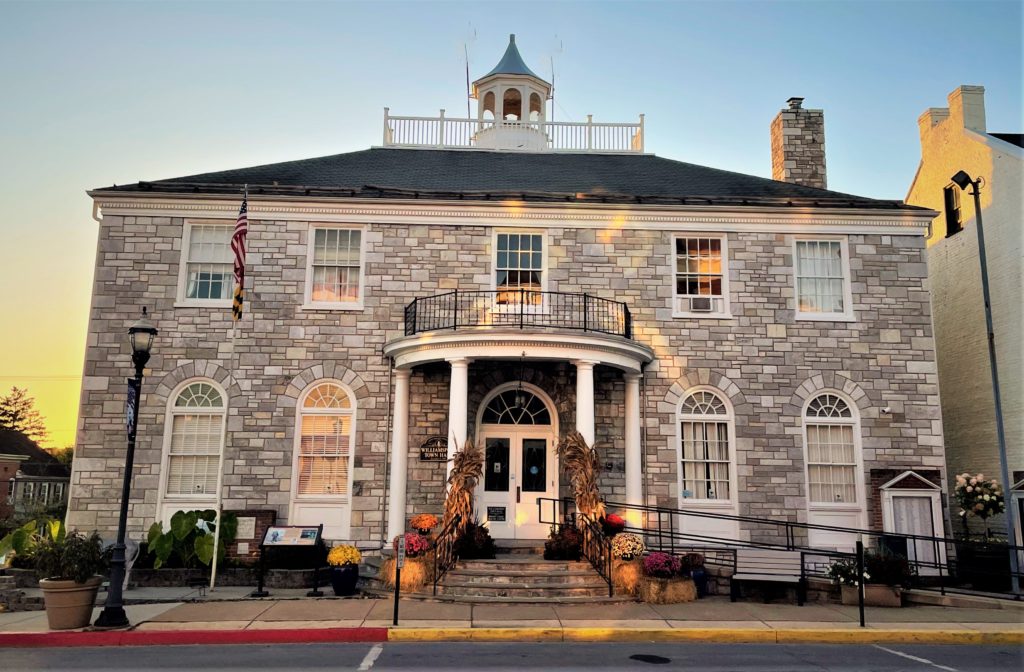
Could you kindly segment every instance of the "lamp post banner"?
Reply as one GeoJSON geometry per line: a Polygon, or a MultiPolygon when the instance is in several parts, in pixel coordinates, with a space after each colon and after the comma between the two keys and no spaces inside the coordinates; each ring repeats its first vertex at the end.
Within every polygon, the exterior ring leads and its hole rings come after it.
{"type": "Polygon", "coordinates": [[[135,379],[131,378],[126,378],[128,386],[125,407],[126,428],[127,436],[130,439],[134,434],[135,429],[136,407],[138,400],[138,391],[135,379]]]}

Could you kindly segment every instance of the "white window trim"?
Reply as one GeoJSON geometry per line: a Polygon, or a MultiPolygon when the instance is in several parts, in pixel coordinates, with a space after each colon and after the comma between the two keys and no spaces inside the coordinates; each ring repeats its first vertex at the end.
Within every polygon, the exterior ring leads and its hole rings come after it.
{"type": "Polygon", "coordinates": [[[671,264],[673,269],[672,312],[672,318],[732,319],[730,300],[729,275],[728,238],[727,233],[688,233],[676,233],[672,235],[671,264]],[[698,312],[680,310],[677,291],[678,281],[677,240],[689,238],[709,238],[721,240],[722,274],[722,311],[698,312]]]}
{"type": "MultiPolygon", "coordinates": [[[[548,231],[540,229],[520,228],[496,228],[492,229],[491,252],[490,288],[492,292],[492,312],[519,312],[521,308],[517,305],[499,305],[496,300],[497,284],[497,251],[498,234],[518,234],[541,235],[542,241],[541,292],[545,293],[549,291],[549,279],[550,265],[549,261],[550,249],[548,231]]],[[[542,294],[542,301],[540,305],[522,307],[524,312],[536,314],[545,314],[549,312],[550,307],[546,298],[546,294],[542,294]]]]}
{"type": "Polygon", "coordinates": [[[794,291],[794,319],[800,321],[855,321],[855,314],[853,309],[852,280],[848,240],[848,236],[812,235],[794,236],[791,246],[792,258],[792,284],[794,291]],[[836,241],[840,243],[843,278],[843,293],[845,310],[841,312],[822,313],[818,312],[804,312],[800,311],[797,250],[799,241],[836,241]]]}
{"type": "Polygon", "coordinates": [[[863,459],[863,451],[859,410],[851,398],[837,390],[831,389],[822,389],[814,392],[804,403],[801,410],[801,433],[803,445],[805,495],[809,511],[858,511],[863,519],[867,501],[865,486],[863,459]],[[854,458],[855,480],[854,485],[858,500],[854,503],[815,502],[811,501],[809,468],[809,450],[807,430],[808,425],[847,425],[853,427],[854,458]],[[847,404],[851,411],[851,417],[808,418],[807,410],[813,400],[825,394],[837,396],[847,404]]]}
{"type": "Polygon", "coordinates": [[[707,509],[722,509],[735,511],[737,502],[737,456],[734,409],[728,397],[720,390],[711,386],[695,386],[685,391],[677,407],[675,419],[675,438],[678,499],[680,508],[689,507],[707,509]],[[730,497],[726,499],[712,499],[691,497],[683,498],[684,486],[682,432],[681,423],[689,421],[713,421],[717,419],[726,423],[729,445],[729,479],[730,497]],[[686,414],[682,410],[682,405],[691,395],[702,391],[712,393],[722,401],[726,409],[726,415],[722,416],[686,414]]]}
{"type": "Polygon", "coordinates": [[[306,245],[307,251],[305,281],[302,310],[307,311],[362,311],[365,305],[366,285],[365,281],[366,271],[366,239],[367,227],[363,225],[338,223],[318,222],[311,222],[308,227],[306,245]],[[312,296],[313,275],[314,239],[316,229],[343,229],[360,231],[359,282],[359,297],[357,301],[339,302],[313,301],[312,296]]]}
{"type": "MultiPolygon", "coordinates": [[[[202,225],[225,226],[233,232],[234,221],[223,219],[188,219],[184,221],[179,263],[178,282],[176,300],[174,307],[197,307],[230,308],[233,303],[232,298],[222,299],[202,299],[186,298],[188,260],[192,227],[196,225],[202,225]]],[[[232,284],[231,295],[235,289],[232,284]]]]}
{"type": "Polygon", "coordinates": [[[357,399],[351,388],[337,379],[325,378],[313,381],[301,393],[296,404],[290,492],[292,507],[297,503],[319,503],[350,504],[354,484],[357,420],[357,399]],[[332,384],[341,388],[348,396],[351,406],[350,411],[339,411],[328,409],[310,409],[308,415],[338,415],[351,414],[347,493],[330,495],[322,494],[298,494],[299,473],[298,469],[301,443],[301,425],[303,414],[303,404],[310,393],[319,386],[325,384],[332,384]]]}
{"type": "MultiPolygon", "coordinates": [[[[199,377],[189,379],[179,384],[168,398],[165,414],[157,509],[159,521],[165,504],[179,504],[190,508],[181,510],[189,510],[197,508],[197,504],[216,503],[217,493],[189,494],[168,494],[167,489],[167,481],[169,474],[170,452],[174,415],[191,414],[221,415],[222,419],[220,437],[220,457],[218,463],[223,470],[226,423],[229,405],[229,399],[223,387],[211,379],[199,377]],[[221,395],[224,405],[218,409],[198,407],[183,408],[176,412],[175,402],[183,390],[194,383],[203,383],[211,385],[221,395]]],[[[219,474],[217,483],[222,483],[222,478],[219,474]]]]}

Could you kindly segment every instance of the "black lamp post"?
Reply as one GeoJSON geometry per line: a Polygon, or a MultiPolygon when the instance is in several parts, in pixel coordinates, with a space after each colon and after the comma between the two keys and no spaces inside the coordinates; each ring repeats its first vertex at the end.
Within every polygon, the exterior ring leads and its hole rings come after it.
{"type": "Polygon", "coordinates": [[[130,379],[126,415],[128,434],[128,446],[125,463],[117,537],[112,556],[109,587],[104,608],[95,623],[96,627],[114,628],[128,626],[129,622],[123,606],[122,593],[126,570],[125,547],[126,528],[139,412],[141,387],[144,369],[150,358],[150,351],[158,331],[150,320],[144,306],[141,318],[128,329],[132,352],[132,358],[135,368],[135,378],[130,379]]]}
{"type": "Polygon", "coordinates": [[[971,195],[974,199],[978,249],[986,324],[988,349],[990,364],[1001,476],[1005,506],[1005,517],[1007,540],[1010,556],[1011,586],[1016,593],[1018,587],[1019,570],[1018,565],[1018,557],[1015,547],[1015,512],[1012,504],[1011,493],[1012,484],[1009,473],[1001,403],[1001,397],[997,363],[987,267],[987,263],[980,198],[980,189],[983,182],[983,178],[972,179],[965,171],[960,170],[950,179],[962,190],[966,190],[968,186],[972,187],[971,195]]]}

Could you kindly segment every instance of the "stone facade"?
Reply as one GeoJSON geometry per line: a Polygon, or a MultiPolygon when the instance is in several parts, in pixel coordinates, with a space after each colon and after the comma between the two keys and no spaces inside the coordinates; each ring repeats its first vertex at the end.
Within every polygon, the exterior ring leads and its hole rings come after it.
{"type": "MultiPolygon", "coordinates": [[[[351,540],[372,548],[385,536],[392,388],[390,362],[381,355],[384,344],[403,335],[403,308],[414,299],[449,290],[492,289],[493,225],[452,223],[418,224],[390,223],[388,214],[365,225],[365,289],[363,310],[339,311],[302,308],[310,221],[262,219],[257,206],[250,210],[247,313],[234,340],[237,355],[233,364],[230,309],[176,306],[184,217],[106,214],[101,222],[69,516],[70,526],[109,532],[115,528],[124,452],[124,376],[131,372],[126,329],[146,305],[160,332],[144,385],[129,526],[136,536],[157,517],[169,394],[184,381],[201,376],[224,387],[229,401],[223,487],[225,509],[273,509],[282,523],[288,520],[298,397],[315,380],[331,378],[345,382],[355,393],[354,487],[351,496],[351,540]]],[[[793,229],[732,230],[727,234],[731,319],[673,318],[674,230],[654,227],[586,227],[551,224],[546,228],[548,290],[582,292],[626,302],[632,312],[635,340],[652,348],[656,359],[645,369],[641,392],[643,491],[647,503],[676,507],[679,501],[676,415],[683,392],[696,385],[711,385],[731,401],[735,415],[739,513],[766,518],[805,521],[807,512],[801,412],[806,398],[817,390],[838,390],[859,409],[864,483],[872,469],[943,468],[944,458],[923,238],[912,229],[906,235],[874,234],[862,227],[847,235],[855,320],[848,322],[794,320],[793,229]]],[[[416,367],[411,378],[407,515],[441,509],[445,463],[419,461],[419,446],[429,437],[447,434],[449,368],[444,362],[416,367]]],[[[595,377],[596,444],[606,468],[600,483],[607,499],[620,499],[624,489],[623,372],[598,365],[595,377]]],[[[570,363],[525,363],[525,378],[553,398],[562,434],[575,426],[575,369],[570,363]]],[[[519,378],[519,361],[470,363],[470,437],[481,399],[496,385],[519,378]]],[[[745,536],[772,538],[773,529],[742,531],[745,536]]]]}
{"type": "Polygon", "coordinates": [[[771,154],[773,179],[823,189],[827,188],[825,153],[824,114],[822,109],[802,109],[802,98],[789,98],[789,109],[780,111],[771,124],[771,154]]]}

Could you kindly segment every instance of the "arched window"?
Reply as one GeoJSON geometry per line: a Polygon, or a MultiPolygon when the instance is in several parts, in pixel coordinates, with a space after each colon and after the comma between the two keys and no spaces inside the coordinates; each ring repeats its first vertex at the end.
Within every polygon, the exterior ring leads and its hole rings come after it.
{"type": "Polygon", "coordinates": [[[551,425],[550,413],[545,404],[539,397],[526,390],[509,389],[496,395],[489,401],[482,414],[481,422],[487,424],[536,425],[551,425]]]}
{"type": "Polygon", "coordinates": [[[510,88],[505,91],[503,97],[502,118],[506,120],[518,120],[522,119],[522,95],[518,89],[510,88]]]}
{"type": "Polygon", "coordinates": [[[352,449],[354,404],[349,392],[338,383],[322,382],[309,389],[301,399],[299,415],[299,436],[295,466],[296,480],[296,496],[335,497],[347,497],[349,493],[349,479],[352,449]]]}
{"type": "Polygon", "coordinates": [[[482,118],[485,120],[492,120],[496,117],[495,102],[495,95],[493,91],[489,91],[484,95],[483,102],[483,111],[482,118]]]}
{"type": "Polygon", "coordinates": [[[532,93],[530,96],[530,102],[529,107],[530,113],[529,117],[530,121],[535,122],[540,121],[543,112],[543,108],[541,98],[537,93],[532,93]]]}
{"type": "Polygon", "coordinates": [[[858,464],[856,428],[857,418],[853,408],[846,400],[834,393],[823,393],[813,398],[808,405],[804,414],[809,492],[810,504],[856,504],[858,500],[857,474],[858,464]]]}
{"type": "Polygon", "coordinates": [[[709,390],[696,390],[687,395],[680,406],[678,418],[680,426],[680,444],[679,448],[682,498],[704,500],[728,500],[732,498],[731,487],[732,413],[727,403],[716,393],[709,390]]]}
{"type": "Polygon", "coordinates": [[[223,393],[211,382],[197,381],[188,384],[175,396],[169,409],[166,477],[164,494],[170,497],[210,497],[216,495],[221,452],[223,448],[226,406],[223,393]]]}

